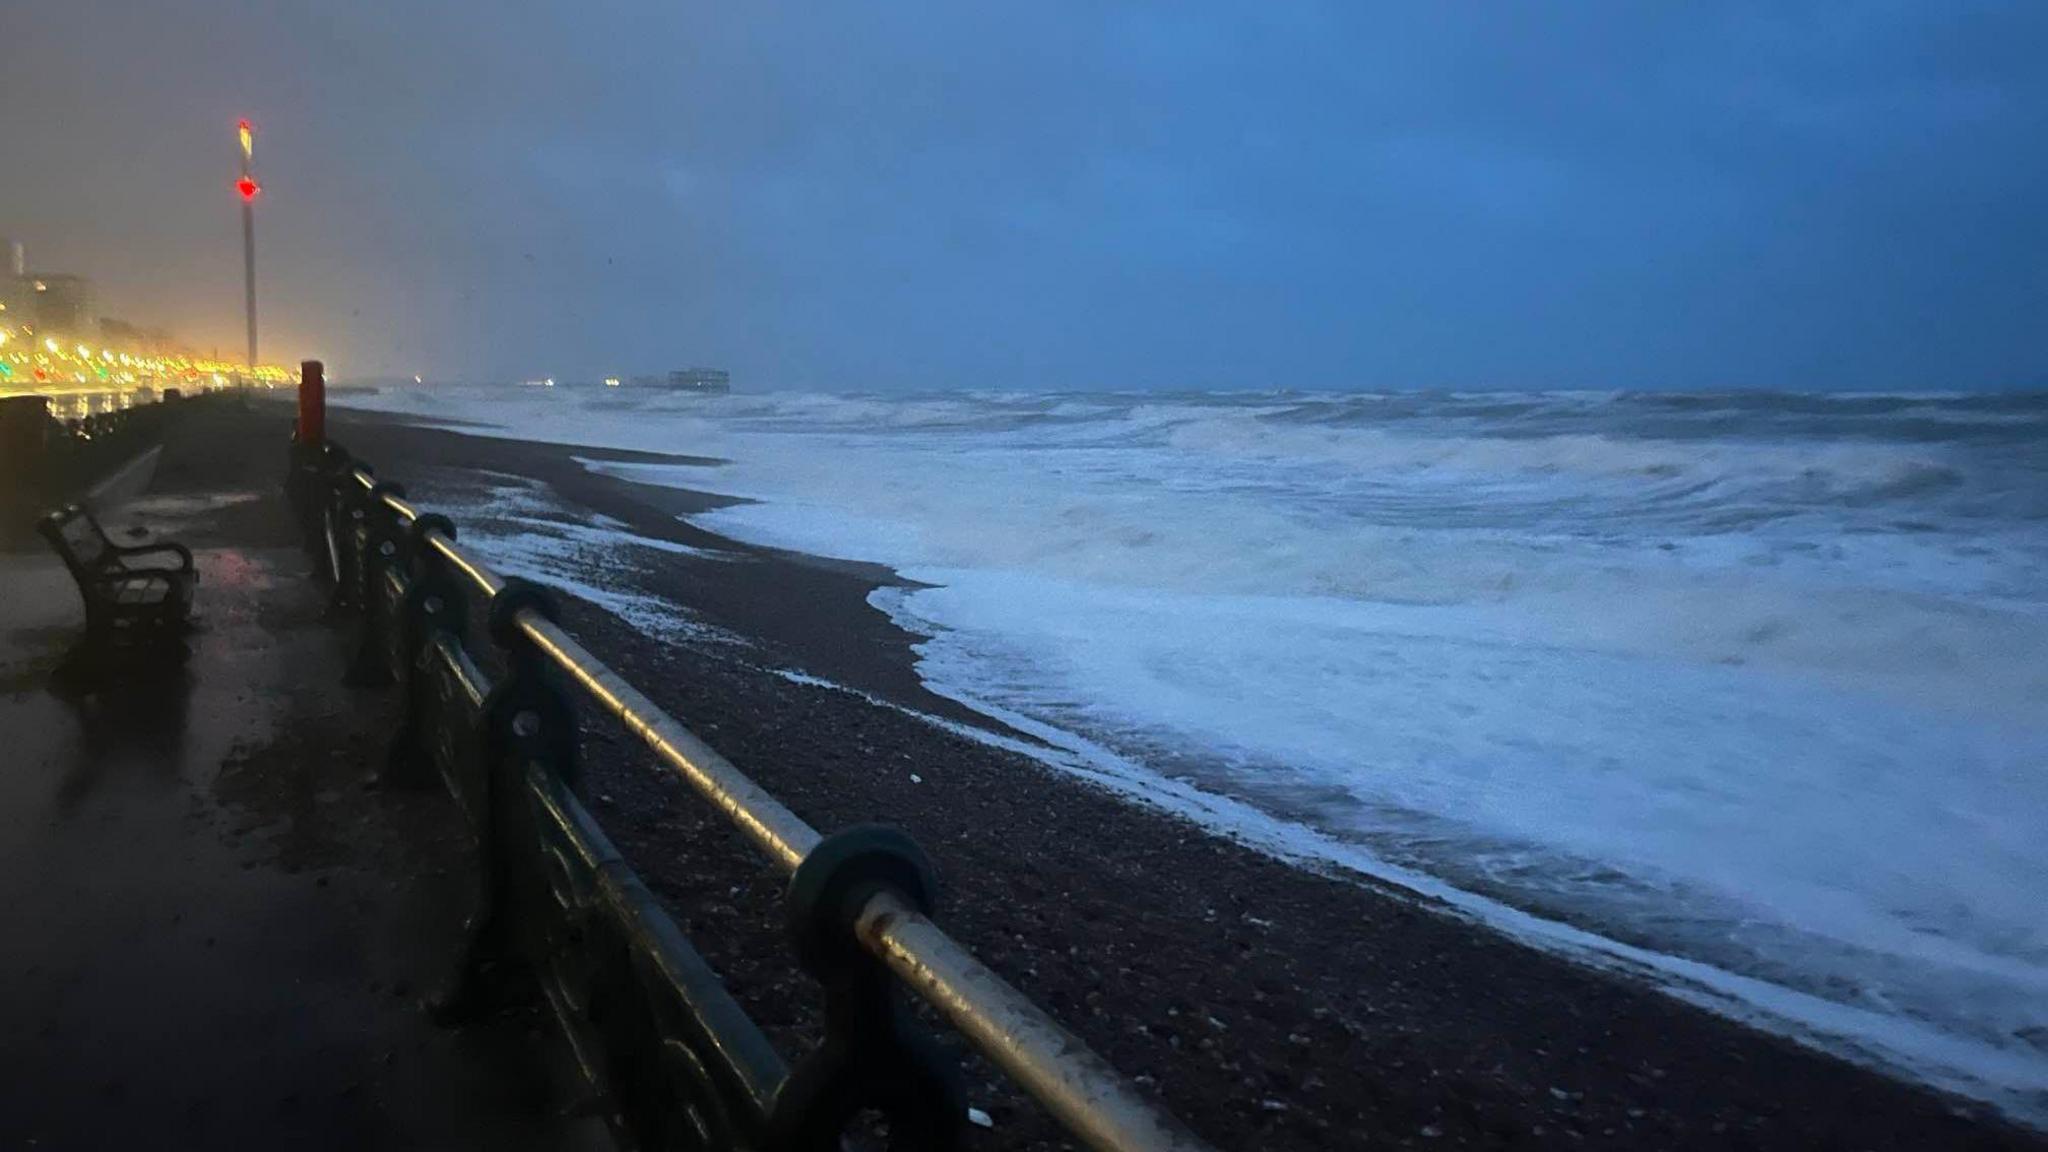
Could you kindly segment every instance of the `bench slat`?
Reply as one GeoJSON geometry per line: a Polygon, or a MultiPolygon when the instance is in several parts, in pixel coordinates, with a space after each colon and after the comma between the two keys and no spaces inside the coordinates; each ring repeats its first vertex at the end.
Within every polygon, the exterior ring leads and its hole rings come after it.
{"type": "Polygon", "coordinates": [[[141,605],[158,603],[165,599],[170,587],[167,582],[152,580],[130,580],[119,583],[115,595],[115,603],[123,605],[141,605]]]}

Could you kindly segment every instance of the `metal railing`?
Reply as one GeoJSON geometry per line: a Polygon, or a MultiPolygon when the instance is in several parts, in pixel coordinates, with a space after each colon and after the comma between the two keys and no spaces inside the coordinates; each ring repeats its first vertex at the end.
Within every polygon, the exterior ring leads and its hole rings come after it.
{"type": "Polygon", "coordinates": [[[913,1027],[899,990],[919,995],[1083,1143],[1101,1150],[1192,1150],[1206,1147],[1037,1006],[932,921],[933,872],[916,844],[895,829],[868,826],[823,836],[565,632],[543,587],[497,575],[485,559],[459,544],[454,524],[411,503],[332,442],[295,448],[291,487],[307,531],[333,582],[335,606],[361,614],[353,681],[401,684],[405,710],[385,772],[395,779],[421,779],[435,767],[463,814],[479,857],[480,886],[461,965],[436,1006],[457,1020],[490,995],[488,975],[510,959],[541,987],[612,1130],[633,1148],[836,1148],[846,1121],[865,1108],[882,1111],[896,1147],[958,1147],[967,1118],[957,1067],[913,1027]],[[618,721],[791,878],[784,898],[798,960],[825,986],[825,1041],[790,1070],[603,834],[577,795],[577,703],[592,703],[618,721]],[[470,659],[466,631],[475,597],[509,672],[495,684],[470,659]]]}

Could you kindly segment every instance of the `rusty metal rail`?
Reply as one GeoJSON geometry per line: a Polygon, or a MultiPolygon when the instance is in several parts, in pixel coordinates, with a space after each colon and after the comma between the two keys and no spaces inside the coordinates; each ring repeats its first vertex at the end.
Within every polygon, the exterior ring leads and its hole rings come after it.
{"type": "Polygon", "coordinates": [[[317,554],[327,559],[338,605],[362,613],[357,678],[404,683],[410,710],[393,749],[393,768],[431,760],[493,853],[530,834],[548,845],[540,862],[490,858],[471,941],[469,978],[480,957],[509,951],[550,972],[564,961],[547,921],[566,908],[587,922],[593,910],[609,909],[611,967],[631,972],[658,1025],[657,1065],[680,1061],[689,1071],[656,1093],[624,1087],[616,1065],[647,1060],[646,1047],[620,1041],[621,1021],[590,1013],[591,983],[543,981],[549,998],[594,1086],[616,1104],[614,1127],[642,1146],[699,1146],[835,1147],[839,1128],[858,1106],[882,1108],[901,1147],[955,1147],[964,1110],[951,1067],[888,1006],[898,987],[920,996],[1089,1148],[1134,1152],[1183,1152],[1207,1147],[1128,1083],[1086,1045],[932,922],[930,866],[907,836],[876,827],[822,835],[565,632],[544,589],[497,574],[485,559],[457,542],[454,524],[420,509],[331,442],[297,450],[293,490],[317,554]],[[788,901],[799,957],[827,986],[827,1039],[820,1052],[786,1075],[765,1042],[611,847],[575,795],[575,730],[570,692],[613,716],[791,878],[788,901]],[[466,605],[474,598],[485,610],[512,674],[490,686],[463,651],[466,605]]]}

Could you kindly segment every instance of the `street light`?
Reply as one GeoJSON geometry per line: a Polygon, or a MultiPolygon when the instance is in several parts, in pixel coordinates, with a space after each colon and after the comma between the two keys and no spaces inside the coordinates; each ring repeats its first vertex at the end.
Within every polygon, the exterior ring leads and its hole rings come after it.
{"type": "Polygon", "coordinates": [[[247,336],[247,366],[253,371],[258,362],[258,350],[253,223],[253,204],[261,189],[253,174],[253,126],[249,120],[243,119],[236,124],[241,154],[240,175],[234,185],[241,199],[245,263],[245,293],[247,336]]]}

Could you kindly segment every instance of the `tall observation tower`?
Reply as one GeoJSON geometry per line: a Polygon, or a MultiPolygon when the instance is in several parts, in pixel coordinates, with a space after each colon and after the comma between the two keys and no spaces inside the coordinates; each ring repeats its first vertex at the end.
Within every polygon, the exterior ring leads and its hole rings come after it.
{"type": "Polygon", "coordinates": [[[258,364],[258,347],[253,224],[253,204],[262,189],[253,175],[253,126],[249,120],[241,119],[237,125],[240,150],[240,175],[235,185],[241,201],[245,265],[245,295],[247,334],[247,365],[252,369],[258,364]]]}

